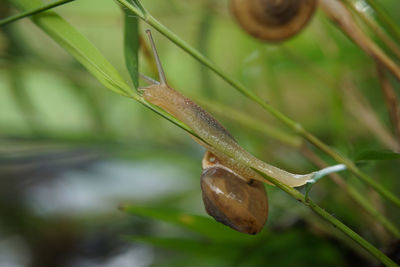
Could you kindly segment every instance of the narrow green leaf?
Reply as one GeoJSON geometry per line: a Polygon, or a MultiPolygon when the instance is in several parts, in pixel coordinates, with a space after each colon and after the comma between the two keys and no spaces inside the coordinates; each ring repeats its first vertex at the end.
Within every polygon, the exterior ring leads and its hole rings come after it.
{"type": "MultiPolygon", "coordinates": [[[[130,96],[133,94],[131,90],[116,70],[103,56],[94,45],[73,27],[62,18],[52,11],[46,11],[46,12],[35,15],[31,17],[34,23],[44,31],[62,47],[73,56],[99,80],[104,85],[109,89],[121,95],[130,96]]],[[[33,9],[40,8],[44,4],[39,0],[8,0],[22,11],[27,11],[33,9]]]]}
{"type": "Polygon", "coordinates": [[[382,3],[379,3],[379,1],[373,0],[366,0],[367,4],[375,11],[378,17],[378,18],[386,27],[392,34],[395,38],[397,42],[400,42],[400,29],[396,22],[388,15],[387,11],[383,8],[382,3]]]}
{"type": "MultiPolygon", "coordinates": [[[[93,44],[92,44],[72,26],[54,12],[46,11],[46,12],[34,15],[31,18],[35,24],[43,30],[69,53],[73,56],[87,69],[107,88],[121,95],[131,97],[145,106],[194,136],[202,140],[196,133],[186,125],[178,120],[162,109],[147,102],[138,94],[131,90],[114,67],[109,63],[93,44]]],[[[43,5],[42,0],[7,0],[22,11],[35,10],[43,5]]]]}
{"type": "Polygon", "coordinates": [[[53,2],[46,5],[40,7],[36,9],[21,13],[14,16],[9,17],[4,19],[0,21],[0,26],[3,26],[21,19],[43,12],[47,10],[52,9],[58,6],[62,5],[75,0],[58,0],[60,1],[53,2]]]}
{"type": "Polygon", "coordinates": [[[370,151],[366,151],[359,154],[356,158],[357,161],[366,160],[391,160],[400,159],[400,153],[398,153],[388,150],[372,150],[370,151]]]}
{"type": "Polygon", "coordinates": [[[160,221],[164,221],[197,233],[216,241],[226,241],[233,242],[238,241],[242,242],[249,241],[255,238],[255,237],[239,233],[221,224],[210,218],[197,215],[188,214],[183,212],[171,209],[126,205],[120,208],[125,212],[160,221]]]}
{"type": "Polygon", "coordinates": [[[131,0],[131,3],[141,11],[144,16],[146,13],[146,11],[144,7],[140,1],[136,0],[131,0]]]}
{"type": "Polygon", "coordinates": [[[133,83],[137,89],[139,84],[138,79],[139,64],[138,60],[139,38],[139,22],[137,16],[127,9],[123,11],[125,15],[124,36],[124,44],[125,62],[133,83]]]}

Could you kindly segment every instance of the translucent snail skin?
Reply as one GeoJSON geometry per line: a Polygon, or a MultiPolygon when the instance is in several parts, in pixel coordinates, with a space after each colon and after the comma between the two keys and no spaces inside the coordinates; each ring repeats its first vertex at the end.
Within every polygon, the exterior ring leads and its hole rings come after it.
{"type": "Polygon", "coordinates": [[[169,86],[166,80],[150,31],[147,30],[159,73],[160,83],[144,76],[152,85],[140,89],[145,100],[163,109],[190,127],[206,144],[197,138],[192,136],[196,141],[207,149],[202,162],[203,168],[201,182],[203,197],[207,212],[217,220],[238,231],[250,234],[258,233],[262,228],[268,216],[268,202],[263,183],[267,181],[248,166],[266,174],[291,187],[304,185],[314,174],[300,175],[292,174],[264,162],[256,158],[242,148],[233,137],[220,123],[201,107],[169,86]]]}
{"type": "Polygon", "coordinates": [[[231,10],[240,26],[251,35],[261,40],[268,42],[276,42],[285,40],[293,36],[303,29],[315,12],[318,0],[231,0],[231,10]]]}

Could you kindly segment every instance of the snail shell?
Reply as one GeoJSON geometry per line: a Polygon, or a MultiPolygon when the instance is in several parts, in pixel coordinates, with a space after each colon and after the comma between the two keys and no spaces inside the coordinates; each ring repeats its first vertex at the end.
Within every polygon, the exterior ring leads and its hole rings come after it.
{"type": "Polygon", "coordinates": [[[312,16],[317,5],[317,0],[232,0],[231,5],[232,12],[243,29],[256,38],[266,41],[281,41],[293,36],[301,30],[305,26],[312,16]]]}
{"type": "Polygon", "coordinates": [[[249,181],[224,166],[219,164],[218,158],[207,150],[203,160],[203,171],[201,177],[201,187],[203,200],[207,213],[217,221],[222,223],[240,232],[250,234],[255,234],[261,231],[268,217],[268,202],[265,188],[261,182],[253,180],[249,181]]]}

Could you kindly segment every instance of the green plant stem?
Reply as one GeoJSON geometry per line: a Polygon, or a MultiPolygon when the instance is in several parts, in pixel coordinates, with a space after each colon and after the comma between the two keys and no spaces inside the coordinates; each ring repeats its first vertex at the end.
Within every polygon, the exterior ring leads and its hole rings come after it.
{"type": "Polygon", "coordinates": [[[400,30],[396,23],[394,22],[381,6],[377,3],[379,1],[373,0],[365,0],[365,1],[376,13],[378,17],[386,26],[393,35],[397,41],[398,42],[400,42],[400,30]]]}
{"type": "Polygon", "coordinates": [[[316,137],[310,133],[300,124],[291,119],[265,102],[239,82],[233,79],[215,64],[205,57],[198,51],[184,41],[153,17],[145,10],[143,12],[138,8],[134,7],[125,0],[116,0],[137,15],[143,20],[169,39],[200,62],[209,68],[229,84],[248,98],[259,104],[262,107],[283,123],[291,128],[305,139],[333,158],[338,162],[346,165],[349,170],[353,173],[361,180],[376,190],[380,194],[388,200],[400,207],[400,199],[363,172],[356,167],[352,161],[340,155],[316,137]]]}
{"type": "Polygon", "coordinates": [[[391,52],[395,54],[398,59],[400,59],[400,48],[387,33],[382,29],[380,25],[378,25],[374,18],[370,16],[367,12],[360,10],[355,7],[355,5],[354,1],[350,0],[346,0],[344,1],[347,5],[352,11],[354,13],[362,20],[364,24],[366,24],[373,33],[380,38],[385,45],[391,50],[391,52]]]}
{"type": "Polygon", "coordinates": [[[265,136],[270,137],[283,143],[293,148],[299,149],[302,145],[303,141],[298,135],[290,134],[278,128],[265,123],[260,119],[254,118],[254,116],[249,115],[229,106],[220,104],[220,103],[213,102],[208,99],[204,99],[196,98],[196,100],[200,105],[213,113],[226,118],[233,121],[237,122],[248,129],[252,129],[264,134],[265,136]]]}
{"type": "MultiPolygon", "coordinates": [[[[197,50],[188,44],[155,19],[155,18],[147,14],[147,18],[146,22],[177,45],[196,59],[216,73],[217,75],[231,85],[241,93],[248,98],[262,106],[265,109],[270,112],[273,116],[277,118],[293,129],[297,129],[300,125],[283,114],[272,107],[255,94],[249,90],[243,85],[239,82],[235,80],[230,78],[228,74],[226,73],[220,68],[215,64],[205,57],[197,50]]],[[[116,0],[119,1],[126,1],[124,0],[116,0]]]]}
{"type": "Polygon", "coordinates": [[[361,171],[353,162],[337,153],[332,149],[310,133],[303,129],[302,129],[300,134],[326,154],[330,156],[338,162],[346,165],[349,171],[350,171],[354,174],[362,181],[373,188],[384,197],[400,207],[400,199],[392,193],[387,190],[380,184],[374,180],[366,174],[361,171]]]}
{"type": "Polygon", "coordinates": [[[11,16],[2,20],[0,20],[0,26],[4,26],[5,25],[16,21],[24,18],[30,16],[40,13],[58,6],[65,4],[69,2],[76,1],[74,0],[60,0],[43,6],[42,7],[25,12],[22,13],[14,16],[11,16]]]}
{"type": "MultiPolygon", "coordinates": [[[[376,220],[380,222],[385,228],[397,238],[400,238],[400,231],[398,227],[394,224],[383,214],[371,204],[369,200],[363,195],[356,190],[350,183],[346,183],[340,175],[336,173],[329,174],[333,181],[353,199],[357,203],[366,211],[376,220]]],[[[302,154],[315,165],[319,168],[325,168],[328,166],[325,161],[324,161],[316,154],[306,146],[303,146],[301,150],[302,154]]]]}
{"type": "Polygon", "coordinates": [[[387,266],[397,266],[397,264],[370,243],[363,238],[347,226],[319,206],[315,204],[309,199],[305,199],[305,196],[295,189],[285,185],[281,183],[277,180],[267,176],[265,174],[253,169],[276,186],[300,202],[307,206],[314,211],[314,212],[340,230],[357,243],[365,249],[377,259],[381,262],[387,266]]]}

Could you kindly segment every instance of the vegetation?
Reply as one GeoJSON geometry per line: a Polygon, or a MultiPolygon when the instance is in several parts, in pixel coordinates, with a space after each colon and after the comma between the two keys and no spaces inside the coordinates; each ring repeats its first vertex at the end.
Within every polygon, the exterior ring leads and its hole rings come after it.
{"type": "Polygon", "coordinates": [[[66,0],[44,3],[40,0],[10,0],[0,4],[0,60],[2,67],[0,71],[0,172],[3,184],[0,190],[0,241],[32,266],[81,266],[86,261],[114,264],[124,255],[138,251],[128,262],[166,266],[207,265],[213,266],[318,265],[382,264],[395,267],[400,261],[400,212],[399,182],[400,114],[398,96],[400,71],[399,6],[395,0],[377,4],[373,1],[342,1],[345,12],[334,13],[332,8],[319,9],[302,33],[283,43],[268,44],[255,40],[240,29],[230,14],[227,1],[201,1],[194,3],[178,1],[100,1],[66,0]],[[144,36],[144,29],[154,28],[155,41],[170,85],[202,106],[222,122],[244,148],[264,161],[294,173],[318,172],[314,177],[315,182],[299,188],[292,188],[249,165],[276,186],[266,185],[269,197],[270,215],[265,229],[257,236],[243,235],[221,225],[204,213],[199,184],[203,148],[194,143],[187,133],[199,137],[192,129],[160,108],[146,101],[136,89],[140,87],[138,72],[157,78],[155,64],[144,36]],[[34,23],[21,19],[29,17],[34,23]],[[74,188],[71,180],[80,185],[74,188]]]}

